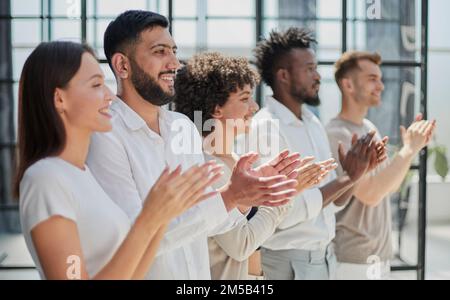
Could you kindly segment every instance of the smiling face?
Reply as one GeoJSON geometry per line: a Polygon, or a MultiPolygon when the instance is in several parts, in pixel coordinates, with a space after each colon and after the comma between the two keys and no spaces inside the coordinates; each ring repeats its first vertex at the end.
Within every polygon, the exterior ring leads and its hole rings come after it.
{"type": "Polygon", "coordinates": [[[133,85],[142,98],[158,106],[164,105],[172,101],[175,93],[174,84],[177,69],[181,66],[176,56],[176,52],[177,48],[173,39],[167,29],[156,25],[155,27],[145,30],[140,34],[140,38],[133,53],[129,55],[129,59],[131,68],[131,80],[133,85]]]}
{"type": "Polygon", "coordinates": [[[259,106],[254,100],[252,94],[253,94],[253,90],[250,84],[246,84],[242,90],[238,87],[236,91],[231,93],[230,94],[227,101],[223,106],[217,107],[214,116],[215,118],[223,123],[223,125],[226,125],[227,120],[233,121],[234,124],[238,125],[240,121],[245,121],[245,127],[240,126],[236,126],[232,127],[236,136],[241,134],[248,133],[251,123],[253,117],[255,113],[259,110],[259,106]]]}
{"type": "Polygon", "coordinates": [[[109,112],[109,107],[114,96],[105,83],[103,72],[94,56],[87,52],[83,54],[80,68],[64,89],[57,88],[55,92],[55,104],[57,111],[59,111],[64,124],[65,128],[74,128],[90,132],[106,132],[112,130],[111,119],[109,112]]]}
{"type": "Polygon", "coordinates": [[[352,86],[348,91],[356,101],[362,105],[369,107],[376,107],[381,105],[381,99],[382,93],[384,89],[384,85],[382,81],[382,72],[380,67],[376,64],[368,60],[360,60],[358,63],[360,69],[355,69],[349,76],[352,82],[352,86]]]}

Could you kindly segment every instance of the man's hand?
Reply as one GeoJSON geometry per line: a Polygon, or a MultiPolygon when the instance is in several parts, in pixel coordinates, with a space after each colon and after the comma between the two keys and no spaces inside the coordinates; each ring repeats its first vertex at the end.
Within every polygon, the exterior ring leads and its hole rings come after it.
{"type": "Polygon", "coordinates": [[[371,153],[376,151],[376,145],[378,144],[372,142],[372,141],[376,133],[377,132],[373,131],[370,133],[359,139],[358,139],[356,133],[352,139],[352,146],[350,150],[345,154],[341,143],[339,143],[339,150],[338,148],[340,162],[343,169],[348,175],[353,182],[358,181],[369,169],[371,161],[371,153]]]}
{"type": "Polygon", "coordinates": [[[428,145],[432,138],[434,134],[436,127],[436,121],[424,121],[422,115],[418,115],[414,123],[407,129],[402,126],[400,127],[404,150],[405,149],[410,151],[412,156],[417,155],[422,149],[428,145]]]}
{"type": "Polygon", "coordinates": [[[374,169],[382,163],[388,158],[387,153],[387,145],[389,141],[389,137],[384,137],[380,142],[376,143],[375,148],[370,154],[370,164],[367,172],[373,171],[374,169]]]}
{"type": "Polygon", "coordinates": [[[249,173],[254,176],[261,177],[269,177],[279,175],[286,175],[290,179],[295,179],[298,175],[298,169],[314,159],[309,157],[304,159],[300,159],[300,154],[298,153],[290,154],[289,150],[284,150],[286,151],[281,152],[278,156],[269,162],[258,167],[254,169],[249,170],[249,173]]]}
{"type": "Polygon", "coordinates": [[[252,168],[253,164],[258,160],[259,155],[255,153],[250,153],[242,156],[235,166],[229,183],[225,189],[221,194],[227,208],[233,208],[238,205],[247,207],[258,206],[281,206],[287,204],[296,193],[297,180],[293,179],[289,179],[286,175],[279,175],[267,177],[261,177],[257,176],[258,172],[252,168]]]}
{"type": "Polygon", "coordinates": [[[301,168],[298,172],[299,174],[297,178],[298,183],[297,190],[297,194],[301,194],[306,190],[311,188],[319,184],[327,177],[330,172],[338,167],[334,159],[329,159],[329,160],[321,162],[309,164],[301,168]]]}

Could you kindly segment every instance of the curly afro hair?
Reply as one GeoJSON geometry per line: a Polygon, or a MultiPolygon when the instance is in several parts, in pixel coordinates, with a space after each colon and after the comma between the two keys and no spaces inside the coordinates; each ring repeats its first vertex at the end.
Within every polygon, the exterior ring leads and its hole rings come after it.
{"type": "Polygon", "coordinates": [[[291,27],[283,32],[272,31],[268,39],[264,39],[258,43],[254,51],[256,61],[256,65],[263,80],[266,84],[272,88],[274,88],[274,76],[276,72],[280,67],[280,60],[293,49],[309,49],[313,47],[313,45],[317,43],[313,36],[312,31],[295,27],[291,27]]]}
{"type": "MultiPolygon", "coordinates": [[[[259,82],[259,75],[250,65],[247,59],[239,57],[228,57],[216,52],[198,54],[188,61],[182,69],[178,71],[177,77],[175,81],[175,110],[187,116],[194,122],[194,114],[197,110],[202,112],[202,127],[204,122],[212,118],[217,105],[222,106],[226,103],[231,93],[235,92],[239,89],[243,89],[246,85],[250,85],[253,89],[259,82]]],[[[212,132],[203,131],[200,127],[199,130],[205,138],[212,132]]]]}

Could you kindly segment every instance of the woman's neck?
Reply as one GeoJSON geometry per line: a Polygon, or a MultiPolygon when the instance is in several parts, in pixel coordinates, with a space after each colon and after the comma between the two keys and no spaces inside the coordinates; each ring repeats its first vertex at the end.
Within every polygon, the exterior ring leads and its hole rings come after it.
{"type": "Polygon", "coordinates": [[[71,129],[66,129],[66,143],[64,148],[62,152],[57,156],[78,168],[84,170],[89,148],[91,132],[83,130],[71,129]]]}

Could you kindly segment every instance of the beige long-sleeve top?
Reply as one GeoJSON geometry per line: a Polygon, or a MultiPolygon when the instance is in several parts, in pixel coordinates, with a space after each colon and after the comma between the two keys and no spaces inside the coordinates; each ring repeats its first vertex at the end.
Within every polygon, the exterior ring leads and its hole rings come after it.
{"type": "MultiPolygon", "coordinates": [[[[222,234],[213,236],[208,239],[208,245],[210,258],[211,276],[213,280],[248,280],[248,259],[276,230],[277,226],[282,222],[284,218],[290,211],[292,205],[287,205],[280,207],[273,208],[265,207],[260,207],[255,215],[249,220],[244,219],[235,227],[232,230],[222,234]]],[[[205,160],[214,160],[224,164],[224,175],[221,181],[214,187],[219,188],[226,184],[231,176],[232,170],[222,161],[218,158],[205,154],[205,160]]]]}

